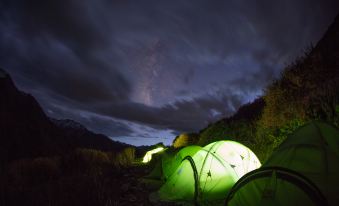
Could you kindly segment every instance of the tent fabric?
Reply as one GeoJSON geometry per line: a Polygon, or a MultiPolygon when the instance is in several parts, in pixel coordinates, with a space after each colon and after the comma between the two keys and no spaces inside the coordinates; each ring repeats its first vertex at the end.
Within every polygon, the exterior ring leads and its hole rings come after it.
{"type": "Polygon", "coordinates": [[[188,146],[181,149],[176,153],[174,157],[164,156],[166,157],[162,158],[162,164],[163,178],[166,180],[171,176],[180,165],[183,159],[187,156],[192,156],[199,151],[202,147],[194,145],[190,146],[188,146]]]}
{"type": "Polygon", "coordinates": [[[219,141],[210,144],[201,149],[192,156],[191,157],[194,163],[195,168],[193,167],[191,162],[187,159],[183,160],[180,165],[159,190],[157,194],[160,200],[165,201],[178,201],[190,204],[196,201],[201,205],[208,204],[213,204],[219,202],[223,202],[228,191],[239,178],[248,172],[260,167],[260,162],[252,151],[239,143],[232,141],[219,141]],[[196,172],[198,181],[197,183],[194,177],[196,172]],[[198,191],[195,190],[197,184],[198,186],[198,191]]]}
{"type": "Polygon", "coordinates": [[[324,206],[328,205],[326,199],[316,185],[304,176],[294,171],[285,168],[275,167],[263,167],[247,174],[240,179],[232,188],[227,197],[226,201],[227,205],[270,205],[274,206],[285,205],[291,205],[290,201],[293,200],[292,205],[307,205],[324,206]],[[287,190],[289,194],[287,198],[286,196],[287,190]],[[260,198],[257,198],[259,194],[260,198]]]}
{"type": "Polygon", "coordinates": [[[145,182],[150,182],[151,179],[152,181],[153,182],[157,181],[161,184],[162,184],[171,176],[180,165],[182,160],[187,156],[192,156],[203,147],[193,145],[192,146],[188,146],[183,148],[178,151],[171,148],[172,149],[167,149],[159,154],[156,155],[156,159],[158,159],[158,160],[155,165],[153,170],[142,180],[145,182]]]}
{"type": "MultiPolygon", "coordinates": [[[[247,175],[240,179],[237,184],[233,187],[226,200],[226,204],[231,206],[244,205],[254,206],[257,205],[289,205],[293,206],[302,205],[338,205],[339,199],[339,195],[337,195],[337,190],[339,183],[339,130],[333,126],[317,121],[313,121],[299,128],[284,141],[273,153],[260,169],[253,171],[251,178],[247,175]],[[298,174],[294,180],[283,178],[280,176],[265,176],[253,175],[260,172],[266,168],[281,168],[290,171],[285,173],[287,177],[298,174]],[[302,186],[295,183],[298,182],[312,182],[307,186],[302,186]],[[325,197],[321,202],[318,198],[314,199],[315,194],[316,195],[325,197]],[[274,187],[270,189],[266,189],[271,182],[274,182],[274,187]],[[317,191],[314,195],[306,191],[317,191]],[[271,193],[271,196],[265,196],[266,193],[271,193]],[[244,183],[239,187],[240,182],[244,183]]],[[[280,169],[272,169],[272,173],[278,174],[280,169]]]]}

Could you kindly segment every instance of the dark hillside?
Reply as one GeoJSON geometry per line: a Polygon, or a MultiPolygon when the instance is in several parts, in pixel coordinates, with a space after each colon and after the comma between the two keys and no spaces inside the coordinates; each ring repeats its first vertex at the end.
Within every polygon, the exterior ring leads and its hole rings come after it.
{"type": "MultiPolygon", "coordinates": [[[[12,160],[21,158],[53,155],[62,154],[77,148],[87,148],[103,150],[121,150],[129,145],[112,141],[106,136],[94,133],[81,126],[77,127],[73,127],[69,124],[71,120],[55,120],[51,121],[45,114],[35,98],[28,94],[22,92],[17,89],[9,75],[2,69],[0,71],[0,91],[1,95],[0,102],[0,158],[2,163],[12,160]]],[[[73,125],[80,125],[76,123],[72,121],[73,125]]]]}
{"type": "Polygon", "coordinates": [[[250,103],[244,105],[240,107],[236,113],[230,117],[223,120],[225,124],[235,121],[242,121],[240,120],[249,121],[253,121],[260,117],[262,111],[265,105],[263,98],[257,98],[257,99],[250,103]]]}
{"type": "Polygon", "coordinates": [[[199,139],[198,144],[202,146],[217,140],[226,139],[235,140],[241,142],[246,145],[254,145],[253,140],[254,141],[253,137],[256,131],[256,122],[260,117],[265,104],[263,98],[258,98],[252,102],[241,106],[235,114],[228,118],[223,119],[211,125],[204,129],[199,132],[199,139]]]}
{"type": "Polygon", "coordinates": [[[263,97],[256,100],[252,103],[243,106],[232,116],[217,122],[200,131],[199,138],[199,144],[204,145],[210,142],[221,139],[231,139],[239,141],[243,143],[249,147],[258,155],[261,160],[265,160],[272,150],[296,128],[306,122],[315,119],[326,121],[339,126],[339,16],[337,16],[326,32],[323,37],[315,46],[307,50],[304,55],[298,58],[284,69],[280,78],[275,81],[265,89],[263,97]]]}
{"type": "Polygon", "coordinates": [[[57,130],[45,114],[35,99],[30,95],[20,92],[15,86],[11,78],[5,71],[1,70],[0,83],[0,91],[1,95],[0,104],[0,140],[1,142],[0,147],[1,159],[13,159],[30,156],[46,155],[59,152],[60,146],[53,139],[57,138],[56,134],[57,130]]]}
{"type": "Polygon", "coordinates": [[[114,141],[110,139],[106,136],[102,134],[97,134],[89,130],[81,124],[69,119],[61,120],[51,119],[52,122],[60,131],[67,139],[68,144],[72,145],[72,147],[89,148],[97,149],[105,151],[109,151],[111,150],[115,151],[119,151],[127,147],[132,146],[127,144],[119,142],[114,141]]]}

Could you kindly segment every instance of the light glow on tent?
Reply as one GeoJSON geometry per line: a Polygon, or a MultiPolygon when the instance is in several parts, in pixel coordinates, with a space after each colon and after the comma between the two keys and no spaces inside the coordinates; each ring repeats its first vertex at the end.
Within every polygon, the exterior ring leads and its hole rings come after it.
{"type": "Polygon", "coordinates": [[[227,193],[240,177],[249,172],[260,167],[260,162],[254,153],[248,148],[240,143],[228,140],[212,142],[208,145],[202,148],[192,155],[193,164],[188,160],[182,161],[180,165],[172,175],[168,178],[163,186],[158,190],[159,199],[169,201],[183,200],[187,201],[191,201],[195,198],[204,205],[211,202],[208,201],[223,201],[227,193]],[[196,174],[194,171],[194,166],[196,169],[196,174]],[[198,189],[195,188],[198,183],[198,189]],[[196,175],[198,179],[194,179],[196,175]]]}
{"type": "Polygon", "coordinates": [[[232,167],[236,174],[238,178],[242,177],[242,176],[251,171],[260,167],[261,165],[260,161],[258,159],[254,153],[248,148],[241,144],[237,142],[231,141],[227,141],[226,143],[214,146],[215,144],[211,144],[206,146],[205,149],[209,151],[209,153],[216,153],[218,158],[222,159],[224,163],[225,162],[230,166],[232,167]]]}
{"type": "Polygon", "coordinates": [[[165,149],[162,147],[158,147],[158,148],[151,150],[147,152],[146,153],[144,157],[143,156],[143,161],[141,162],[146,163],[147,163],[151,161],[153,153],[154,154],[162,151],[165,149]]]}

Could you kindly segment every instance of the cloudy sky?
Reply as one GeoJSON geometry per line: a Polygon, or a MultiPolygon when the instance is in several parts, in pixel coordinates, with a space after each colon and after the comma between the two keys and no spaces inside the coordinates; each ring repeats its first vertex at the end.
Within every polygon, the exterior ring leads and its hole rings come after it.
{"type": "Polygon", "coordinates": [[[0,66],[9,72],[19,88],[35,96],[49,116],[62,119],[67,118],[75,120],[96,132],[105,134],[113,139],[138,145],[162,142],[168,145],[179,132],[193,132],[204,128],[207,124],[232,114],[241,104],[251,101],[262,93],[264,87],[273,79],[278,77],[283,67],[303,52],[303,50],[318,41],[339,11],[339,2],[335,0],[282,0],[278,1],[266,0],[256,1],[250,0],[83,0],[0,0],[0,66]]]}

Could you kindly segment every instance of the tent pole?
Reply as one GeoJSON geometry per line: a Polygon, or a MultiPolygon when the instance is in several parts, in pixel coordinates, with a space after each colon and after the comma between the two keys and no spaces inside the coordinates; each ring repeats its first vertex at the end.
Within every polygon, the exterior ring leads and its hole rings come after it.
{"type": "Polygon", "coordinates": [[[194,201],[195,206],[199,206],[198,202],[199,190],[199,181],[197,169],[193,159],[191,156],[187,156],[181,161],[188,160],[192,168],[194,175],[195,184],[194,201]]]}

